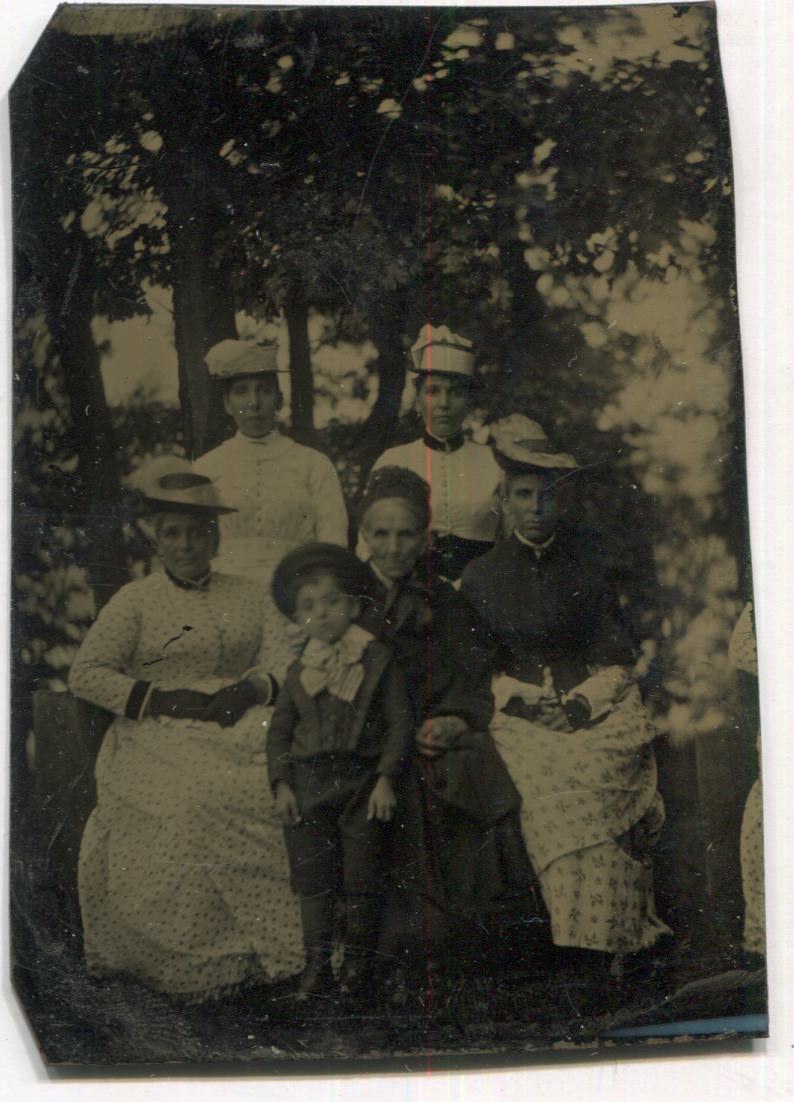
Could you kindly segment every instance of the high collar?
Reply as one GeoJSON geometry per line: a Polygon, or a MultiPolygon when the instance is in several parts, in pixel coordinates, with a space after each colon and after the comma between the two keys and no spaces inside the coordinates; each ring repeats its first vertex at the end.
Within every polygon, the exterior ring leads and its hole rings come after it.
{"type": "Polygon", "coordinates": [[[464,434],[461,432],[443,440],[435,436],[425,428],[423,435],[423,439],[425,444],[429,449],[447,454],[453,453],[463,447],[465,440],[464,434]]]}
{"type": "Polygon", "coordinates": [[[196,580],[192,580],[181,578],[174,574],[166,568],[164,568],[167,576],[172,583],[179,588],[187,590],[195,590],[205,592],[208,590],[212,575],[210,570],[203,576],[196,580]]]}
{"type": "Polygon", "coordinates": [[[262,437],[250,437],[238,430],[235,439],[240,443],[246,446],[257,447],[270,447],[280,436],[279,430],[275,427],[262,437]]]}
{"type": "Polygon", "coordinates": [[[554,543],[557,537],[556,531],[544,542],[539,544],[531,541],[524,537],[514,528],[513,536],[519,544],[533,551],[537,559],[540,559],[551,547],[554,543]]]}

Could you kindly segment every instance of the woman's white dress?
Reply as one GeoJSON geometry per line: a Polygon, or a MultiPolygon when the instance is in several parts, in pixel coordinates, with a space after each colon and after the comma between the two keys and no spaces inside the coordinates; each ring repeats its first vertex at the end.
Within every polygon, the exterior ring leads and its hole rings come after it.
{"type": "Polygon", "coordinates": [[[312,539],[347,546],[348,520],[339,478],[331,461],[319,451],[298,444],[275,430],[262,438],[251,438],[240,433],[194,462],[194,470],[212,480],[224,505],[234,508],[236,512],[220,518],[220,553],[212,565],[224,573],[257,578],[268,586],[275,567],[287,552],[312,539]]]}
{"type": "Polygon", "coordinates": [[[467,440],[453,450],[446,450],[439,444],[429,447],[424,436],[415,441],[388,449],[376,461],[373,471],[385,466],[395,466],[409,469],[428,482],[431,488],[431,529],[436,536],[452,535],[476,542],[493,542],[496,538],[499,520],[499,510],[497,494],[501,473],[489,447],[467,440]]]}
{"type": "Polygon", "coordinates": [[[102,743],[96,766],[98,801],[85,830],[80,853],[79,886],[87,963],[94,974],[130,973],[163,991],[202,1000],[246,982],[284,977],[301,970],[303,957],[298,906],[289,888],[289,867],[267,777],[265,743],[271,709],[257,705],[232,728],[197,721],[162,718],[128,719],[124,714],[132,687],[142,679],[161,689],[194,688],[210,692],[234,682],[255,666],[281,675],[295,652],[272,619],[272,607],[254,582],[213,573],[206,589],[182,588],[161,571],[124,587],[106,604],[83,642],[69,677],[73,693],[117,714],[102,743]]]}

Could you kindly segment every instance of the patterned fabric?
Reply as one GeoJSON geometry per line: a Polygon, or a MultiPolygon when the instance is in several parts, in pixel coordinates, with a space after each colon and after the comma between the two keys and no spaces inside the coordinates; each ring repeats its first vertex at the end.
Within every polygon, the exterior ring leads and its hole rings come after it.
{"type": "MultiPolygon", "coordinates": [[[[744,930],[744,944],[746,951],[761,954],[765,953],[765,894],[764,879],[762,783],[760,775],[751,788],[743,814],[740,839],[740,854],[745,911],[744,930]]],[[[729,658],[736,669],[758,677],[758,665],[752,603],[747,602],[734,629],[729,646],[729,658]]]]}
{"type": "Polygon", "coordinates": [[[490,731],[522,798],[521,815],[524,838],[550,915],[554,944],[616,952],[635,951],[651,945],[668,929],[656,915],[653,898],[652,870],[646,854],[661,828],[664,819],[663,804],[656,790],[656,770],[652,744],[656,734],[647,719],[635,685],[608,716],[594,727],[569,733],[498,712],[490,731]],[[643,836],[636,855],[626,851],[625,835],[643,836]]]}
{"type": "Polygon", "coordinates": [[[98,803],[87,824],[80,852],[79,885],[86,958],[94,974],[129,972],[160,990],[197,999],[210,997],[245,981],[279,977],[297,972],[302,964],[299,913],[290,891],[286,856],[267,781],[265,743],[271,709],[255,706],[231,729],[197,721],[150,717],[138,722],[121,717],[132,685],[144,678],[160,689],[195,688],[209,693],[236,681],[254,664],[281,673],[293,655],[279,634],[271,635],[271,606],[254,582],[214,574],[207,590],[178,588],[162,572],[123,587],[103,609],[83,643],[70,674],[70,687],[75,694],[118,714],[105,737],[96,765],[98,803]]]}
{"type": "MultiPolygon", "coordinates": [[[[649,849],[664,822],[663,803],[657,791],[653,742],[657,734],[648,720],[636,686],[628,684],[623,667],[631,662],[632,649],[608,575],[606,554],[593,533],[560,526],[555,539],[539,552],[513,537],[473,563],[464,574],[462,590],[494,634],[500,671],[517,681],[562,694],[590,687],[595,712],[609,708],[596,724],[572,732],[553,731],[531,718],[497,712],[490,732],[522,797],[521,822],[527,849],[551,918],[553,940],[559,945],[618,952],[634,951],[651,945],[668,929],[655,914],[649,849]]],[[[500,703],[514,690],[495,681],[500,703]]]]}
{"type": "Polygon", "coordinates": [[[374,637],[353,623],[342,637],[334,644],[325,644],[315,639],[309,640],[301,657],[303,668],[300,675],[301,683],[308,695],[314,697],[324,690],[343,701],[352,702],[364,679],[364,669],[361,659],[366,648],[374,637]]]}
{"type": "Polygon", "coordinates": [[[752,602],[747,602],[735,626],[729,645],[729,658],[732,664],[736,669],[758,677],[758,663],[752,602]]]}
{"type": "Polygon", "coordinates": [[[741,827],[740,846],[743,892],[745,903],[744,936],[744,947],[746,951],[761,954],[765,953],[765,904],[762,785],[760,776],[752,787],[745,806],[741,827]]]}

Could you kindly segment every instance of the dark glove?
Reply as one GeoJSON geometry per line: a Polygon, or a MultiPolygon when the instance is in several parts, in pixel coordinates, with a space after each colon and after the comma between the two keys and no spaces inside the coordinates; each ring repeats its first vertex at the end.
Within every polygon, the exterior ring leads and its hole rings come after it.
{"type": "Polygon", "coordinates": [[[161,690],[154,688],[151,692],[146,710],[148,715],[176,718],[198,719],[203,718],[203,713],[213,699],[211,695],[197,691],[185,689],[171,690],[161,690]]]}
{"type": "Polygon", "coordinates": [[[210,700],[201,718],[208,722],[215,722],[224,727],[234,726],[247,711],[258,702],[258,695],[255,687],[250,680],[242,680],[217,692],[210,700]]]}
{"type": "Polygon", "coordinates": [[[568,699],[563,708],[567,717],[568,721],[574,730],[584,727],[591,720],[591,710],[589,704],[583,696],[575,695],[568,699]]]}

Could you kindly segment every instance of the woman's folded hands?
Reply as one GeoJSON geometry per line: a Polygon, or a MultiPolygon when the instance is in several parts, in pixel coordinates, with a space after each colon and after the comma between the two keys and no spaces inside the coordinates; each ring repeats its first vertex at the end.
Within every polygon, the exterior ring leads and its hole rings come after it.
{"type": "Polygon", "coordinates": [[[586,697],[578,693],[571,693],[562,701],[558,695],[554,686],[550,669],[543,670],[543,680],[540,685],[524,682],[507,675],[501,675],[494,679],[492,686],[496,710],[535,722],[555,731],[574,731],[590,720],[590,708],[586,697]]]}
{"type": "Polygon", "coordinates": [[[146,714],[155,717],[162,717],[180,719],[202,719],[207,708],[212,703],[213,695],[190,689],[163,690],[152,687],[146,708],[146,714]]]}
{"type": "Polygon", "coordinates": [[[250,679],[243,679],[212,694],[190,689],[163,690],[155,688],[151,690],[145,711],[148,716],[176,719],[186,719],[218,724],[223,727],[233,727],[250,708],[259,703],[259,693],[255,684],[250,679]]]}
{"type": "Polygon", "coordinates": [[[435,758],[450,748],[461,734],[469,730],[467,723],[460,717],[451,715],[427,718],[420,727],[415,740],[416,748],[421,755],[430,758],[435,758]]]}
{"type": "Polygon", "coordinates": [[[207,722],[214,722],[223,727],[234,726],[250,708],[257,704],[259,699],[257,689],[251,680],[243,679],[215,693],[201,718],[207,722]]]}

